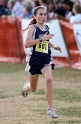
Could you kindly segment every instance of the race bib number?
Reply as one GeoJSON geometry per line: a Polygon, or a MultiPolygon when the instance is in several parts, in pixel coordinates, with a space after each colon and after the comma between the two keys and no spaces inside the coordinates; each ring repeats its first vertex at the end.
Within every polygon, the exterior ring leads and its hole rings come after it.
{"type": "Polygon", "coordinates": [[[36,45],[35,51],[44,53],[48,53],[48,41],[44,41],[40,42],[37,44],[36,45]]]}

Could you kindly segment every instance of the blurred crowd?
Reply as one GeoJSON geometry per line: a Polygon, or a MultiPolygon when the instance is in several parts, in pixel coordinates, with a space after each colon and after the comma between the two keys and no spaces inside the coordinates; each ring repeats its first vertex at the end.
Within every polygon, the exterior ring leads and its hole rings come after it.
{"type": "Polygon", "coordinates": [[[48,20],[53,19],[65,19],[70,21],[70,23],[76,23],[81,22],[81,0],[0,0],[0,17],[10,16],[13,17],[22,18],[26,18],[30,19],[33,18],[33,14],[32,11],[34,7],[38,6],[42,6],[46,7],[47,11],[48,20]]]}

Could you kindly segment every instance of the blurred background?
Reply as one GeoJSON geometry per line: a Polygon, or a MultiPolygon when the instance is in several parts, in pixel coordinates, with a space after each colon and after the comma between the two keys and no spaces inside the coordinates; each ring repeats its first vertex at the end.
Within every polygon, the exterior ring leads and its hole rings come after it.
{"type": "Polygon", "coordinates": [[[55,123],[62,124],[81,124],[81,0],[0,0],[0,124],[57,124],[55,123]],[[56,66],[55,70],[53,72],[54,95],[53,101],[54,99],[54,101],[53,105],[55,110],[56,110],[59,117],[58,119],[51,119],[49,115],[48,117],[46,113],[47,102],[45,96],[45,81],[42,74],[39,76],[39,80],[38,87],[35,93],[29,92],[27,99],[23,98],[21,93],[22,91],[23,84],[24,82],[29,80],[29,74],[23,70],[25,70],[26,63],[27,49],[24,48],[24,45],[25,39],[27,35],[27,30],[23,31],[23,29],[26,29],[29,23],[32,19],[33,18],[32,9],[37,6],[41,5],[47,8],[47,12],[48,16],[46,23],[49,26],[50,32],[55,34],[54,38],[50,41],[54,43],[54,45],[58,45],[62,48],[62,53],[59,52],[55,50],[51,49],[53,61],[56,66]]]}

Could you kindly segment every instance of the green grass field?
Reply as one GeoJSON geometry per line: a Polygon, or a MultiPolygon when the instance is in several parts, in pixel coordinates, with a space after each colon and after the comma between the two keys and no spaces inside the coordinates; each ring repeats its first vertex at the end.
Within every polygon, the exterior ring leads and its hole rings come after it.
{"type": "Polygon", "coordinates": [[[44,92],[45,86],[45,80],[41,74],[39,77],[39,81],[37,90],[35,93],[29,92],[29,94],[27,98],[23,98],[21,94],[23,84],[27,79],[29,82],[29,77],[27,72],[24,71],[25,67],[25,64],[18,64],[20,63],[14,64],[4,63],[0,63],[0,124],[81,124],[81,72],[80,70],[76,70],[69,68],[56,68],[54,72],[53,70],[53,76],[54,96],[54,100],[53,104],[54,108],[56,108],[59,118],[57,119],[52,119],[46,112],[47,107],[47,103],[45,95],[45,90],[44,92]]]}

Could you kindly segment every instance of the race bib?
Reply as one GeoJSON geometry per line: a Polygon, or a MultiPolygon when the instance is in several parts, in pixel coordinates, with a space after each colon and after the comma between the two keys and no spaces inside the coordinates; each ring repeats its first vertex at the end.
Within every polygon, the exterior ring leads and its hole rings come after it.
{"type": "Polygon", "coordinates": [[[47,41],[43,41],[36,44],[36,46],[35,51],[43,53],[48,53],[48,43],[50,42],[47,41]]]}

